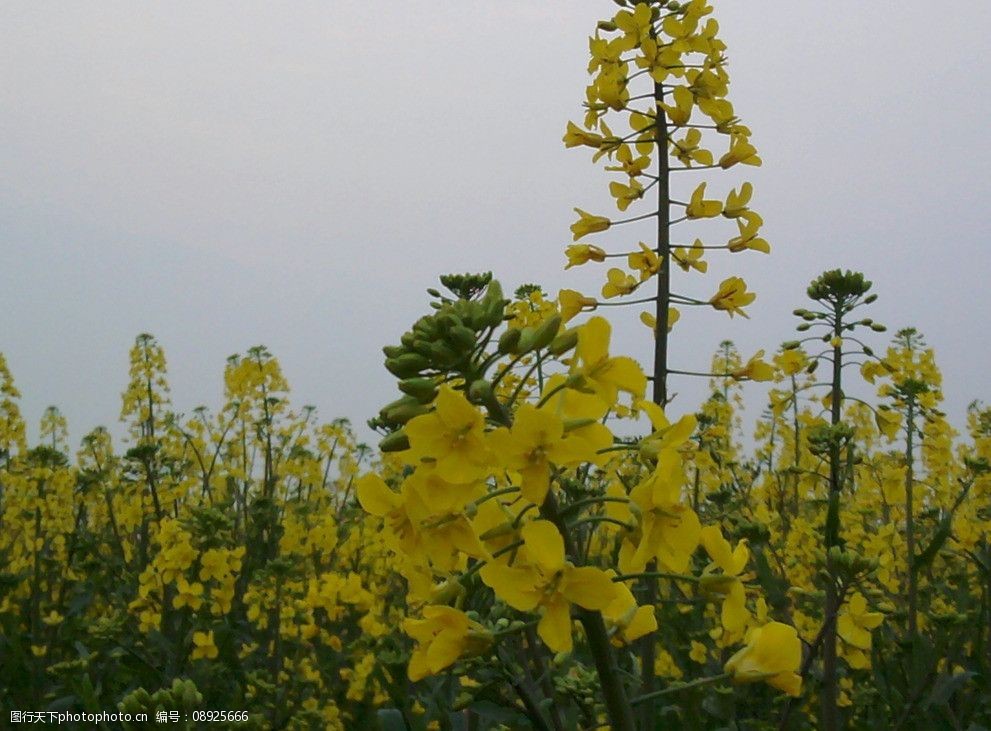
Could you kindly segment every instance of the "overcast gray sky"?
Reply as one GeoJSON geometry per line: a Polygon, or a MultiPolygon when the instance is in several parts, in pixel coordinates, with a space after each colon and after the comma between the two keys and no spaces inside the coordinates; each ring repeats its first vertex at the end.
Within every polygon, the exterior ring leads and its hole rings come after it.
{"type": "MultiPolygon", "coordinates": [[[[396,394],[379,351],[425,311],[425,291],[441,272],[493,270],[509,289],[524,281],[596,292],[605,269],[562,270],[573,206],[611,215],[607,174],[590,164],[588,152],[563,149],[565,122],[581,117],[588,38],[597,20],[617,10],[609,0],[368,3],[345,0],[306,3],[198,2],[5,2],[0,11],[0,343],[23,393],[24,414],[33,427],[47,404],[58,404],[69,419],[74,444],[94,424],[115,425],[127,376],[127,352],[138,332],[153,332],[166,348],[175,404],[182,410],[220,403],[225,357],[262,342],[280,358],[297,406],[315,403],[325,419],[347,416],[359,424],[396,394]]],[[[989,3],[963,0],[951,12],[924,0],[895,2],[721,1],[714,3],[731,56],[731,100],[754,133],[765,167],[746,170],[773,254],[713,258],[712,273],[686,290],[709,297],[722,277],[740,273],[759,295],[748,320],[702,311],[685,314],[672,339],[676,367],[704,367],[720,339],[731,338],[745,354],[789,339],[807,282],[827,267],[863,269],[881,296],[872,314],[893,329],[912,324],[925,333],[945,373],[948,411],[959,426],[970,399],[991,399],[989,207],[989,3]]],[[[649,335],[632,312],[616,316],[616,350],[647,356],[649,335]]],[[[695,409],[703,385],[677,382],[675,412],[695,409]]],[[[617,250],[636,245],[638,230],[624,226],[600,241],[617,250]]],[[[707,178],[721,195],[743,178],[734,172],[707,178]]]]}

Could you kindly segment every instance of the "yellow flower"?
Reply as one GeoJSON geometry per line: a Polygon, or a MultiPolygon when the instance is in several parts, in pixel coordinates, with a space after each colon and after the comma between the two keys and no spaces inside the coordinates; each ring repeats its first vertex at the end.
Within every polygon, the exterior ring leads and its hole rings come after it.
{"type": "Polygon", "coordinates": [[[482,625],[470,620],[462,611],[446,606],[430,605],[423,609],[423,619],[406,618],[403,623],[403,630],[417,642],[408,665],[408,678],[414,682],[430,675],[434,675],[455,662],[461,657],[481,652],[491,645],[492,636],[482,625]]]}
{"type": "Polygon", "coordinates": [[[867,612],[867,602],[864,596],[858,592],[852,596],[845,609],[840,615],[837,621],[837,633],[845,643],[863,651],[871,650],[872,639],[870,631],[878,627],[884,621],[884,614],[877,612],[867,612]]]}
{"type": "Polygon", "coordinates": [[[766,240],[758,236],[762,220],[757,214],[747,211],[737,218],[737,223],[739,235],[730,239],[727,245],[728,250],[733,253],[738,253],[745,250],[755,250],[764,253],[770,253],[770,246],[766,240]]]}
{"type": "Polygon", "coordinates": [[[729,659],[724,667],[725,671],[731,674],[735,683],[745,683],[765,681],[770,685],[794,697],[799,697],[802,679],[798,672],[801,661],[801,642],[794,627],[777,622],[771,622],[763,626],[751,629],[747,634],[746,645],[729,659]]]}
{"type": "Polygon", "coordinates": [[[446,385],[441,387],[435,400],[435,411],[412,418],[407,424],[405,430],[410,442],[409,456],[414,459],[433,463],[440,477],[454,483],[466,483],[483,476],[487,473],[491,459],[485,440],[484,428],[485,422],[484,416],[461,393],[446,385]]]}
{"type": "Polygon", "coordinates": [[[693,192],[689,203],[686,207],[686,216],[690,219],[710,218],[719,216],[722,211],[723,205],[721,201],[717,200],[705,200],[704,198],[706,183],[702,181],[693,192]]]}
{"type": "Polygon", "coordinates": [[[763,360],[764,350],[759,350],[747,363],[740,368],[733,370],[730,374],[734,380],[750,380],[758,382],[771,381],[774,377],[774,368],[763,360]]]}
{"type": "Polygon", "coordinates": [[[672,256],[676,264],[683,270],[687,272],[691,269],[695,269],[704,274],[707,270],[707,262],[702,259],[704,252],[703,245],[700,239],[696,239],[692,246],[686,249],[681,247],[677,248],[672,251],[672,256]]]}
{"type": "Polygon", "coordinates": [[[672,94],[674,105],[664,104],[660,105],[667,114],[672,125],[677,126],[682,126],[688,123],[691,117],[692,111],[695,101],[694,96],[689,88],[682,86],[678,86],[673,89],[672,94]]]}
{"type": "Polygon", "coordinates": [[[617,166],[606,166],[606,171],[622,172],[633,178],[642,175],[645,170],[650,166],[651,160],[649,154],[642,154],[634,159],[631,146],[624,144],[619,147],[615,157],[620,164],[617,166]]]}
{"type": "Polygon", "coordinates": [[[368,474],[359,479],[357,485],[358,500],[366,512],[385,518],[387,541],[396,552],[411,557],[426,557],[443,572],[453,570],[461,553],[480,559],[488,558],[488,553],[481,544],[464,512],[465,505],[482,489],[476,484],[458,485],[443,480],[436,470],[421,466],[403,482],[401,494],[394,493],[377,474],[368,474]]]}
{"type": "Polygon", "coordinates": [[[727,311],[732,317],[736,312],[744,317],[749,317],[741,308],[752,303],[756,298],[756,293],[746,292],[746,284],[743,279],[734,276],[726,279],[721,283],[718,292],[708,301],[714,309],[727,311]]]}
{"type": "Polygon", "coordinates": [[[559,307],[563,323],[567,322],[582,311],[592,311],[596,309],[598,304],[597,300],[593,298],[587,297],[574,290],[565,289],[559,291],[558,300],[559,307]]]}
{"type": "Polygon", "coordinates": [[[638,45],[650,36],[652,25],[652,10],[650,4],[642,2],[635,6],[633,12],[621,10],[614,16],[613,21],[617,28],[623,32],[631,48],[638,45]]]}
{"type": "Polygon", "coordinates": [[[719,527],[713,524],[702,529],[700,535],[701,543],[712,560],[713,564],[722,570],[722,574],[713,574],[708,567],[701,580],[702,589],[724,597],[721,612],[721,621],[725,630],[732,634],[741,633],[750,620],[750,615],[746,608],[746,596],[743,584],[739,577],[749,559],[749,550],[745,541],[740,541],[734,550],[723,536],[719,527]]]}
{"type": "Polygon", "coordinates": [[[691,508],[681,503],[682,463],[681,457],[672,449],[663,449],[658,458],[658,464],[653,472],[631,490],[630,497],[640,510],[641,524],[637,535],[625,537],[620,549],[620,568],[625,573],[636,573],[642,571],[651,558],[656,558],[664,568],[677,572],[686,572],[692,554],[698,545],[701,526],[697,516],[691,508]]]}
{"type": "Polygon", "coordinates": [[[681,141],[672,140],[671,143],[674,148],[673,155],[687,167],[691,167],[692,163],[708,166],[713,164],[713,156],[710,150],[700,148],[702,134],[696,127],[688,130],[685,137],[681,141]]]}
{"type": "Polygon", "coordinates": [[[719,164],[723,169],[727,169],[739,163],[755,166],[760,166],[762,162],[755,147],[750,143],[746,136],[738,134],[731,135],[731,146],[729,151],[721,157],[719,164]]]}
{"type": "Polygon", "coordinates": [[[616,200],[617,208],[621,211],[625,211],[632,202],[641,198],[644,193],[644,187],[635,179],[630,177],[628,185],[614,181],[609,184],[609,192],[616,200]]]}
{"type": "Polygon", "coordinates": [[[191,584],[184,577],[179,577],[177,584],[177,591],[176,595],[173,599],[173,608],[180,609],[187,605],[192,611],[197,611],[202,604],[202,596],[204,588],[202,584],[198,582],[191,584]]]}
{"type": "Polygon", "coordinates": [[[654,607],[649,605],[638,606],[632,593],[625,583],[615,583],[616,597],[602,612],[603,617],[612,636],[612,644],[619,646],[630,643],[658,629],[654,607]]]}
{"type": "MultiPolygon", "coordinates": [[[[651,329],[656,337],[656,331],[657,327],[656,316],[652,313],[645,311],[640,314],[640,321],[651,329]]],[[[667,331],[671,332],[674,326],[680,318],[680,313],[676,308],[670,307],[668,309],[667,331]]]]}
{"type": "Polygon", "coordinates": [[[207,632],[198,631],[193,633],[193,640],[194,648],[191,654],[191,659],[215,659],[218,655],[218,649],[214,643],[214,636],[213,631],[207,632]]]}
{"type": "Polygon", "coordinates": [[[480,570],[480,578],[505,602],[519,611],[531,612],[539,608],[543,612],[536,631],[553,652],[569,652],[572,648],[570,605],[574,603],[588,610],[601,611],[610,605],[616,596],[616,588],[610,577],[600,569],[592,567],[575,567],[565,560],[563,539],[555,526],[547,520],[538,520],[526,524],[521,531],[525,550],[521,552],[522,565],[510,566],[498,563],[489,563],[480,570]]]}
{"type": "Polygon", "coordinates": [[[608,230],[611,225],[611,221],[605,217],[590,214],[580,209],[576,208],[574,209],[579,215],[579,220],[574,223],[570,228],[573,234],[573,240],[577,241],[587,235],[598,232],[608,230]]]}
{"type": "Polygon", "coordinates": [[[795,375],[807,366],[807,359],[804,352],[796,348],[796,349],[785,350],[775,355],[773,359],[775,366],[785,375],[795,375]]]}
{"type": "Polygon", "coordinates": [[[874,411],[875,423],[879,430],[888,440],[892,440],[896,438],[901,425],[901,414],[896,411],[889,409],[878,409],[874,411]]]}
{"type": "Polygon", "coordinates": [[[565,268],[566,269],[583,264],[589,261],[601,262],[605,260],[606,252],[599,247],[587,244],[575,244],[567,247],[566,252],[568,263],[565,268]]]}
{"type": "Polygon", "coordinates": [[[589,389],[611,406],[615,404],[620,390],[631,393],[635,398],[642,398],[646,388],[646,377],[637,362],[628,357],[610,357],[608,351],[611,329],[608,321],[600,317],[594,317],[580,327],[575,355],[572,360],[571,375],[583,377],[583,386],[589,389]]]}
{"type": "Polygon", "coordinates": [[[200,561],[200,569],[199,576],[202,582],[212,579],[222,582],[227,578],[230,572],[227,560],[227,551],[220,549],[209,549],[202,554],[200,561]]]}
{"type": "Polygon", "coordinates": [[[610,268],[607,273],[607,283],[601,288],[602,296],[606,299],[629,294],[637,287],[637,280],[619,268],[610,268]]]}
{"type": "Polygon", "coordinates": [[[597,149],[601,146],[603,139],[601,135],[583,130],[569,120],[563,140],[567,148],[579,146],[585,146],[597,149]]]}
{"type": "Polygon", "coordinates": [[[640,274],[640,282],[645,281],[659,271],[661,263],[659,257],[655,251],[642,242],[638,242],[641,251],[628,254],[628,264],[631,269],[638,270],[640,274]]]}
{"type": "Polygon", "coordinates": [[[525,403],[517,411],[512,429],[500,428],[491,434],[490,439],[494,451],[502,463],[512,470],[519,471],[522,477],[521,490],[523,497],[536,505],[542,505],[549,489],[552,463],[561,466],[572,466],[596,458],[594,446],[576,437],[566,437],[564,433],[564,422],[548,409],[540,409],[525,403]]]}
{"type": "Polygon", "coordinates": [[[693,661],[700,664],[704,664],[708,657],[708,649],[703,643],[693,640],[691,643],[691,648],[689,656],[693,661]]]}
{"type": "Polygon", "coordinates": [[[752,197],[753,191],[752,183],[746,182],[742,184],[739,193],[734,188],[728,195],[723,210],[722,215],[728,218],[738,218],[748,211],[748,205],[752,197]]]}

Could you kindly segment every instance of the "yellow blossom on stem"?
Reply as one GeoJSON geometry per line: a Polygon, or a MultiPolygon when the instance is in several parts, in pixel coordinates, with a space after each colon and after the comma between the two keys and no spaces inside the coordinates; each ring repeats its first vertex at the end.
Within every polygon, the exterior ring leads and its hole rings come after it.
{"type": "Polygon", "coordinates": [[[466,399],[462,393],[446,385],[441,387],[435,400],[435,411],[412,418],[407,424],[405,430],[410,442],[409,456],[414,459],[433,463],[440,477],[453,483],[467,483],[488,473],[491,457],[486,444],[484,431],[485,419],[482,413],[466,399]]]}
{"type": "Polygon", "coordinates": [[[566,289],[559,291],[558,300],[559,308],[563,322],[567,322],[578,314],[583,311],[592,311],[596,309],[598,305],[598,301],[594,298],[588,297],[574,290],[566,289]]]}
{"type": "Polygon", "coordinates": [[[434,675],[457,661],[460,657],[480,653],[492,644],[492,635],[482,625],[468,619],[464,612],[447,606],[432,605],[424,607],[421,619],[406,618],[403,623],[403,630],[416,641],[417,645],[414,649],[408,667],[408,678],[414,682],[430,675],[434,675]]]}
{"type": "Polygon", "coordinates": [[[671,144],[674,149],[673,155],[688,168],[694,163],[705,166],[713,165],[713,156],[711,151],[700,147],[702,135],[699,129],[693,128],[688,130],[685,137],[681,140],[677,141],[672,140],[671,144]]]}
{"type": "Polygon", "coordinates": [[[549,489],[552,465],[571,466],[595,459],[595,447],[575,436],[565,436],[564,422],[548,409],[540,409],[525,403],[517,410],[512,428],[501,428],[489,435],[492,447],[501,464],[505,464],[507,468],[520,472],[522,479],[520,487],[522,496],[538,506],[543,503],[549,489]]]}
{"type": "Polygon", "coordinates": [[[700,239],[696,239],[692,246],[687,248],[679,247],[672,251],[672,256],[675,262],[682,270],[687,272],[694,269],[704,274],[707,271],[708,263],[702,259],[704,252],[702,241],[700,239]]]}
{"type": "Polygon", "coordinates": [[[741,367],[730,372],[730,376],[735,380],[750,380],[758,382],[763,382],[773,380],[774,376],[774,368],[769,364],[763,360],[764,354],[764,350],[759,350],[755,355],[748,360],[746,364],[741,367]]]}
{"type": "MultiPolygon", "coordinates": [[[[643,571],[648,561],[655,557],[661,566],[679,573],[687,570],[691,555],[698,545],[701,527],[697,516],[691,508],[681,502],[682,459],[675,447],[683,433],[682,429],[670,429],[671,438],[659,437],[657,463],[653,472],[630,491],[631,501],[639,508],[640,524],[638,532],[624,537],[620,552],[620,568],[625,573],[635,573],[643,571]]],[[[687,418],[679,426],[695,421],[687,418]]]]}
{"type": "Polygon", "coordinates": [[[184,577],[179,577],[177,583],[177,592],[173,600],[173,607],[176,609],[181,609],[188,606],[192,611],[197,611],[203,603],[202,596],[205,589],[201,583],[197,582],[190,584],[184,577]]]}
{"type": "Polygon", "coordinates": [[[606,252],[599,247],[588,244],[575,244],[567,247],[566,252],[568,263],[565,269],[584,264],[590,261],[603,262],[606,257],[606,252]]]}
{"type": "Polygon", "coordinates": [[[770,253],[770,247],[767,241],[759,236],[759,229],[762,224],[762,218],[752,211],[748,211],[736,219],[739,235],[730,239],[727,244],[728,250],[733,253],[749,250],[759,251],[763,253],[770,253]]]}
{"type": "MultiPolygon", "coordinates": [[[[652,632],[656,631],[658,626],[654,607],[647,605],[639,606],[628,586],[621,582],[615,582],[616,598],[601,612],[612,635],[611,640],[616,647],[628,644],[652,632]]],[[[614,575],[611,569],[607,574],[614,575]]]]}
{"type": "Polygon", "coordinates": [[[609,189],[610,193],[616,200],[617,208],[621,211],[625,211],[631,203],[642,198],[644,191],[643,187],[635,178],[630,178],[628,184],[624,184],[616,181],[609,183],[609,189]]]}
{"type": "Polygon", "coordinates": [[[567,125],[567,129],[563,139],[566,147],[570,148],[578,146],[585,146],[597,149],[601,146],[603,139],[601,135],[583,130],[573,123],[569,121],[567,125]]]}
{"type": "Polygon", "coordinates": [[[725,630],[732,634],[742,633],[750,619],[750,615],[746,608],[746,593],[742,582],[739,577],[749,560],[749,551],[746,541],[740,541],[734,550],[724,538],[718,524],[702,528],[700,536],[701,543],[712,560],[714,566],[722,570],[721,574],[712,573],[710,565],[701,578],[701,589],[724,597],[721,612],[721,621],[725,630]]]}
{"type": "Polygon", "coordinates": [[[201,659],[214,659],[218,657],[219,652],[214,642],[214,635],[213,631],[205,632],[197,631],[193,633],[193,640],[194,648],[190,656],[192,660],[201,659]]]}
{"type": "Polygon", "coordinates": [[[672,91],[671,96],[675,105],[665,104],[660,105],[667,114],[672,125],[677,126],[683,126],[689,122],[695,102],[694,96],[689,88],[682,86],[676,86],[672,91]]]}
{"type": "Polygon", "coordinates": [[[539,609],[543,612],[537,628],[539,636],[553,652],[569,652],[573,647],[570,608],[573,603],[589,610],[601,611],[610,605],[616,596],[616,588],[610,577],[600,569],[592,567],[576,567],[565,560],[563,539],[554,524],[544,519],[526,523],[521,532],[525,550],[525,560],[513,566],[497,563],[489,563],[480,570],[481,578],[498,596],[515,609],[528,612],[539,609]]]}
{"type": "Polygon", "coordinates": [[[601,289],[602,296],[606,299],[629,294],[637,287],[637,280],[632,276],[620,269],[615,267],[609,269],[607,273],[607,282],[601,289]]]}
{"type": "Polygon", "coordinates": [[[746,646],[733,655],[724,666],[725,671],[731,674],[735,683],[746,683],[763,681],[793,697],[799,697],[803,678],[798,674],[802,653],[801,642],[794,627],[778,622],[771,622],[765,625],[751,629],[747,634],[746,646]]]}
{"type": "Polygon", "coordinates": [[[775,367],[785,375],[794,375],[798,373],[808,365],[806,356],[804,352],[796,348],[797,349],[785,350],[775,355],[773,359],[775,367]]]}
{"type": "Polygon", "coordinates": [[[728,152],[721,157],[719,164],[723,169],[727,169],[739,163],[755,166],[760,166],[762,162],[755,148],[744,135],[735,134],[731,136],[731,146],[728,152]]]}
{"type": "Polygon", "coordinates": [[[752,303],[756,298],[756,293],[746,292],[746,284],[742,278],[734,276],[726,279],[721,283],[718,291],[708,302],[714,309],[727,311],[731,317],[735,314],[739,314],[745,317],[749,317],[741,308],[752,303]]]}
{"type": "Polygon", "coordinates": [[[645,281],[658,272],[661,265],[660,258],[655,251],[642,242],[639,242],[640,251],[628,254],[628,264],[630,268],[639,271],[641,282],[645,281]]]}
{"type": "Polygon", "coordinates": [[[884,614],[877,612],[869,612],[866,599],[860,592],[853,594],[846,606],[839,616],[837,622],[837,633],[847,647],[844,655],[852,667],[859,669],[870,667],[869,653],[872,645],[872,639],[871,630],[876,629],[884,621],[884,614]]]}
{"type": "Polygon", "coordinates": [[[686,216],[690,219],[710,218],[719,216],[722,211],[723,205],[722,201],[716,200],[708,200],[704,199],[705,189],[707,184],[703,181],[695,189],[685,210],[686,216]]]}
{"type": "Polygon", "coordinates": [[[646,154],[642,154],[634,159],[631,147],[624,143],[618,150],[615,156],[616,161],[620,163],[618,166],[605,166],[607,171],[623,172],[632,178],[642,175],[646,169],[650,166],[651,160],[650,156],[646,154]]]}
{"type": "Polygon", "coordinates": [[[734,188],[728,195],[723,210],[722,215],[728,218],[737,218],[741,216],[749,210],[748,205],[752,197],[753,191],[753,187],[751,183],[745,181],[738,192],[734,188]]]}
{"type": "Polygon", "coordinates": [[[608,351],[611,327],[607,320],[595,316],[579,328],[578,341],[571,367],[571,375],[583,377],[583,386],[590,390],[611,406],[615,404],[620,390],[631,393],[637,399],[641,398],[646,388],[646,377],[638,363],[631,358],[622,356],[610,358],[608,351]]]}
{"type": "MultiPolygon", "coordinates": [[[[645,311],[640,314],[640,321],[651,329],[656,337],[656,331],[657,327],[656,316],[652,313],[645,311]]],[[[669,306],[668,311],[667,329],[669,333],[680,318],[680,312],[675,308],[669,306]]]]}
{"type": "Polygon", "coordinates": [[[611,221],[606,217],[590,214],[580,209],[576,208],[574,209],[579,215],[579,219],[570,228],[573,234],[573,240],[577,241],[587,235],[598,232],[608,230],[611,225],[611,221]]]}

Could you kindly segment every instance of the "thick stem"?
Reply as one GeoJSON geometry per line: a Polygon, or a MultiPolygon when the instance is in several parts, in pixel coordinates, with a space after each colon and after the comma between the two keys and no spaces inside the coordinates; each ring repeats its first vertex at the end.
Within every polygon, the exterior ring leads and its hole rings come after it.
{"type": "MultiPolygon", "coordinates": [[[[663,84],[655,83],[653,88],[657,114],[656,129],[656,139],[658,161],[656,251],[659,261],[657,296],[655,304],[655,334],[653,358],[652,400],[663,408],[667,402],[668,348],[669,310],[671,290],[670,273],[670,197],[668,147],[668,130],[666,114],[660,106],[664,96],[663,84]]],[[[657,684],[654,668],[656,659],[656,639],[652,632],[641,640],[640,654],[641,660],[641,696],[648,698],[639,709],[641,727],[646,729],[651,726],[655,717],[653,699],[657,684]]],[[[658,599],[658,581],[652,577],[645,580],[644,605],[655,606],[658,599]]],[[[656,561],[651,561],[646,568],[648,572],[656,570],[656,561]]]]}
{"type": "MultiPolygon", "coordinates": [[[[840,544],[840,494],[841,486],[840,444],[834,440],[830,448],[829,487],[829,503],[825,527],[826,567],[829,578],[826,588],[823,619],[826,630],[823,637],[823,672],[821,692],[821,731],[837,731],[839,727],[838,700],[839,693],[837,673],[837,642],[836,617],[839,611],[841,600],[836,580],[837,571],[829,549],[840,544]]],[[[833,349],[831,395],[831,425],[835,427],[841,420],[842,384],[842,345],[835,345],[833,349]]],[[[836,305],[834,312],[834,336],[839,339],[842,335],[842,311],[840,305],[836,305]]]]}
{"type": "MultiPolygon", "coordinates": [[[[905,489],[906,522],[905,526],[908,563],[908,588],[907,592],[908,608],[908,628],[910,636],[914,638],[917,632],[917,580],[916,565],[913,496],[914,480],[914,434],[915,398],[910,396],[907,407],[907,425],[905,458],[906,466],[905,489]]],[[[916,646],[913,641],[912,647],[916,646]]]]}
{"type": "MultiPolygon", "coordinates": [[[[578,616],[584,628],[589,647],[595,663],[611,727],[615,731],[636,731],[632,708],[628,700],[621,678],[614,651],[611,647],[603,618],[599,612],[579,608],[578,616]]],[[[553,493],[549,493],[541,509],[542,516],[555,524],[563,537],[567,554],[576,560],[578,554],[574,540],[560,516],[558,506],[553,493]]]]}

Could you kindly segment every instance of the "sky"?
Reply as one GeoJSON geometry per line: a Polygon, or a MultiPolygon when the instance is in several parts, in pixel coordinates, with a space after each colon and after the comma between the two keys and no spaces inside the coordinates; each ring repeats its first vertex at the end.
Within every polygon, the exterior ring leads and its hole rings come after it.
{"type": "MultiPolygon", "coordinates": [[[[589,34],[617,8],[610,0],[429,2],[127,2],[5,2],[0,12],[0,345],[23,395],[22,410],[34,433],[44,407],[56,403],[68,418],[73,443],[99,423],[119,431],[120,394],[127,384],[128,351],[138,333],[151,332],[165,348],[177,411],[221,404],[225,358],[262,343],[280,359],[296,406],[314,404],[325,421],[344,415],[358,426],[398,394],[380,353],[428,309],[426,291],[441,273],[492,270],[509,292],[524,281],[594,293],[604,281],[604,267],[563,270],[574,206],[611,216],[610,179],[584,150],[566,150],[560,141],[567,121],[582,119],[589,34]]],[[[866,272],[880,298],[869,314],[892,329],[916,326],[935,349],[945,377],[946,411],[959,427],[971,399],[991,400],[991,338],[987,337],[991,182],[986,122],[991,115],[991,63],[984,52],[991,8],[984,0],[963,0],[948,11],[929,2],[715,1],[730,60],[731,101],[750,128],[765,165],[705,177],[721,196],[744,179],[752,182],[772,254],[714,255],[706,278],[675,277],[677,290],[707,298],[725,275],[742,275],[758,296],[746,320],[699,308],[685,314],[671,338],[673,367],[703,370],[721,339],[733,339],[745,357],[790,339],[808,282],[827,268],[853,268],[866,272]]],[[[651,338],[633,309],[609,312],[615,326],[613,350],[646,359],[651,338]]],[[[705,395],[704,382],[673,382],[675,413],[694,411],[705,395]]],[[[648,230],[628,225],[596,240],[611,251],[630,250],[648,230]]],[[[748,386],[749,417],[757,416],[765,387],[748,386]]],[[[870,343],[883,348],[888,335],[874,335],[870,343]]]]}

